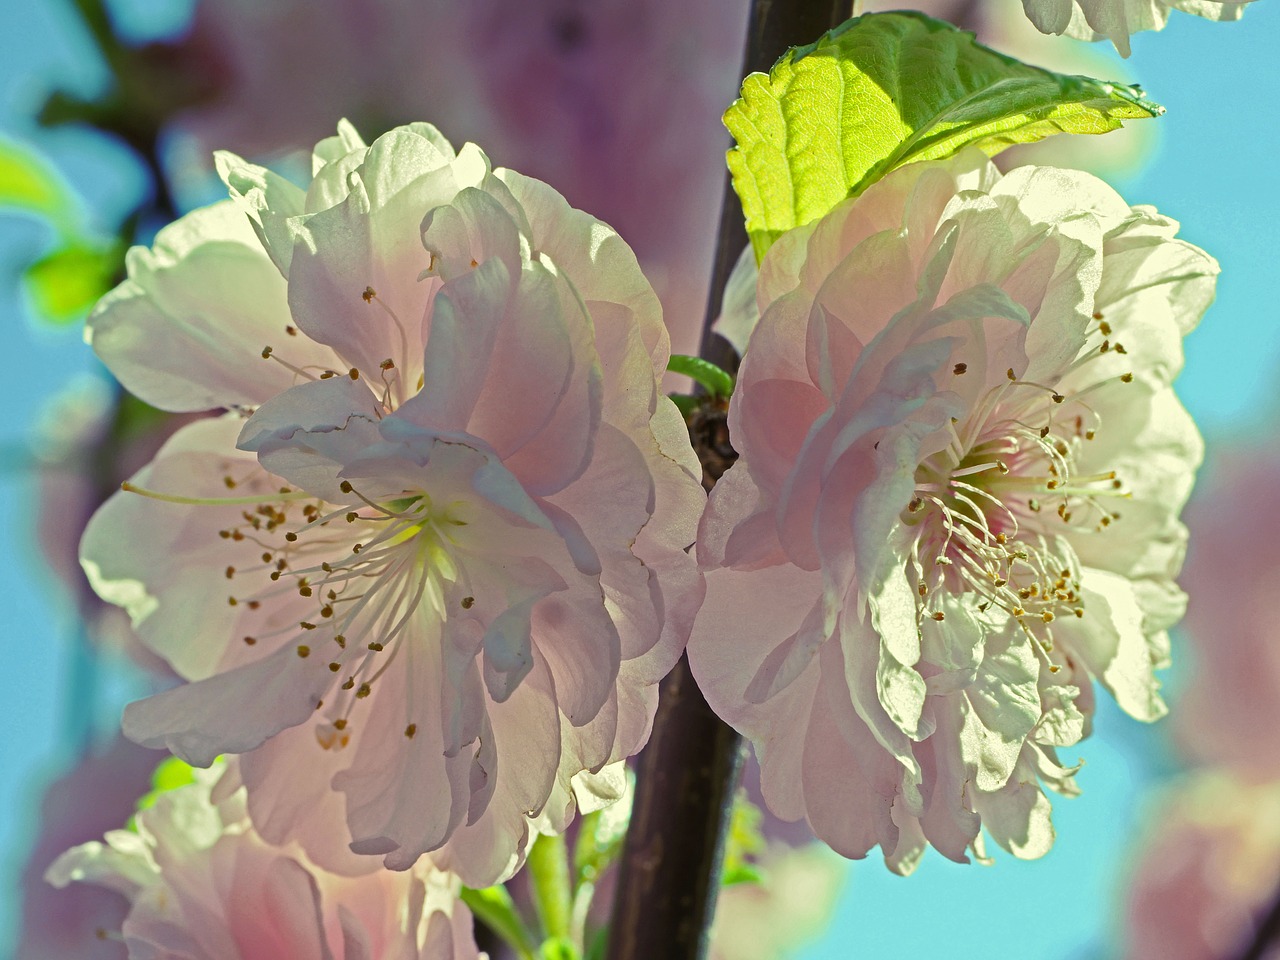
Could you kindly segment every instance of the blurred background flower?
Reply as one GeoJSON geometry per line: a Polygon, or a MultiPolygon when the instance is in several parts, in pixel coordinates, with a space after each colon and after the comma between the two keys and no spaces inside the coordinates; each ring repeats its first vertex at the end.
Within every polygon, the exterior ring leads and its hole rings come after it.
{"type": "MultiPolygon", "coordinates": [[[[271,0],[0,0],[0,302],[6,349],[0,546],[11,578],[5,606],[12,705],[0,768],[0,859],[8,886],[39,873],[55,842],[37,842],[42,806],[51,832],[59,804],[41,799],[48,784],[104,749],[118,727],[119,707],[151,685],[147,675],[102,637],[128,635],[87,610],[71,554],[81,517],[174,425],[103,386],[85,387],[42,419],[42,410],[80,375],[103,376],[80,341],[79,319],[117,272],[126,243],[146,241],[177,212],[214,198],[209,149],[226,147],[276,164],[328,133],[343,114],[371,136],[406,120],[430,119],[455,141],[477,139],[497,162],[547,180],[631,241],[662,297],[677,351],[695,351],[728,142],[717,118],[734,93],[746,0],[471,0],[271,0]],[[67,587],[42,566],[49,552],[67,587]]],[[[1174,721],[1146,729],[1110,710],[1085,753],[1084,798],[1057,805],[1058,844],[1043,862],[960,868],[932,855],[904,882],[875,862],[853,863],[825,937],[790,953],[805,960],[843,960],[852,954],[984,958],[1020,952],[1053,960],[1139,956],[1142,903],[1189,904],[1199,883],[1239,880],[1209,926],[1231,942],[1233,922],[1271,901],[1271,829],[1248,825],[1275,808],[1267,793],[1280,768],[1253,768],[1279,752],[1264,707],[1274,707],[1266,586],[1277,539],[1267,535],[1269,479],[1255,460],[1278,447],[1275,421],[1266,420],[1280,349],[1272,276],[1280,232],[1280,192],[1259,172],[1272,169],[1280,73],[1266,69],[1280,35],[1280,7],[1256,3],[1238,24],[1175,16],[1163,32],[1137,34],[1126,62],[1104,46],[1039,35],[1014,0],[928,0],[919,6],[963,22],[993,47],[1055,69],[1144,84],[1169,115],[1102,138],[1064,138],[1010,152],[1022,161],[1082,166],[1109,179],[1131,203],[1149,202],[1183,222],[1182,234],[1223,263],[1218,302],[1189,341],[1179,390],[1210,442],[1209,485],[1193,510],[1187,586],[1192,594],[1186,637],[1177,639],[1169,693],[1174,721]],[[1235,765],[1188,800],[1145,805],[1146,793],[1182,768],[1173,732],[1195,762],[1235,765]],[[1238,460],[1258,470],[1220,488],[1214,443],[1240,438],[1238,460]],[[1003,904],[1000,939],[974,920],[994,902],[1003,904]],[[1139,856],[1128,843],[1145,828],[1154,837],[1139,856]],[[1062,922],[1045,922],[1046,902],[1062,922]]],[[[108,753],[68,789],[95,819],[58,840],[59,848],[120,823],[110,798],[133,791],[111,783],[149,765],[108,753]]],[[[33,940],[98,907],[45,906],[38,884],[22,906],[28,929],[18,959],[91,955],[101,942],[39,954],[33,940]]],[[[19,936],[18,896],[8,896],[0,920],[0,956],[19,936]]],[[[727,894],[721,927],[739,928],[732,903],[758,896],[743,885],[727,894]]],[[[802,881],[785,880],[786,895],[808,903],[802,881]]],[[[866,9],[913,7],[891,0],[866,9]]]]}

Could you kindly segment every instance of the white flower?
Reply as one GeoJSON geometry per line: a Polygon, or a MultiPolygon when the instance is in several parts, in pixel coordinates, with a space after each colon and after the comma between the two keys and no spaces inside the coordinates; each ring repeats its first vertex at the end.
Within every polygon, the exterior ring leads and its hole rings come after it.
{"type": "Polygon", "coordinates": [[[1250,0],[1235,2],[1228,0],[1022,0],[1028,17],[1042,33],[1063,35],[1086,40],[1110,39],[1122,56],[1130,56],[1129,36],[1135,32],[1163,29],[1172,10],[1178,10],[1216,21],[1238,20],[1250,0]]]}
{"type": "Polygon", "coordinates": [[[118,830],[66,852],[48,868],[47,879],[60,888],[74,881],[96,884],[122,893],[131,903],[120,934],[131,958],[180,957],[190,960],[257,960],[267,957],[366,960],[479,960],[469,910],[458,901],[459,879],[436,870],[425,861],[409,872],[376,869],[356,878],[333,875],[312,864],[296,846],[279,847],[262,840],[247,817],[242,791],[220,799],[213,788],[218,774],[201,772],[194,783],[160,794],[154,805],[136,815],[136,830],[118,830]]]}
{"type": "Polygon", "coordinates": [[[905,166],[821,220],[780,237],[762,264],[758,291],[762,317],[751,335],[728,417],[731,440],[742,457],[713,490],[697,544],[708,590],[688,646],[692,668],[713,709],[752,740],[761,759],[764,800],[779,817],[808,820],[815,834],[849,857],[880,844],[894,869],[909,870],[928,841],[953,860],[984,852],[979,827],[1019,857],[1044,854],[1053,838],[1042,782],[1065,793],[1074,787],[1054,748],[1074,744],[1089,731],[1095,678],[1133,715],[1150,721],[1165,712],[1153,671],[1167,661],[1166,629],[1182,615],[1183,597],[1174,584],[1186,533],[1177,518],[1201,454],[1199,435],[1169,385],[1181,366],[1181,341],[1212,299],[1216,264],[1200,250],[1173,238],[1177,225],[1148,208],[1131,208],[1101,181],[1072,171],[1024,166],[1003,177],[974,150],[949,162],[905,166]]]}
{"type": "Polygon", "coordinates": [[[415,123],[365,145],[349,126],[317,148],[314,178],[306,191],[232,156],[219,161],[235,200],[195,212],[159,233],[154,251],[132,250],[129,279],[105,298],[89,322],[93,347],[128,388],[158,407],[231,411],[184,428],[90,523],[81,548],[85,567],[101,596],[128,608],[140,637],[191,683],[128,706],[125,734],[203,765],[222,752],[243,754],[250,806],[271,842],[283,842],[312,808],[341,803],[350,830],[308,850],[331,867],[355,853],[385,855],[389,866],[405,869],[424,852],[479,887],[515,870],[537,818],[559,829],[573,813],[575,792],[610,791],[609,767],[637,751],[647,738],[659,681],[678,657],[701,587],[687,548],[704,498],[683,422],[657,388],[669,353],[658,302],[621,238],[545,185],[490,165],[474,144],[456,152],[433,127],[415,123]]]}

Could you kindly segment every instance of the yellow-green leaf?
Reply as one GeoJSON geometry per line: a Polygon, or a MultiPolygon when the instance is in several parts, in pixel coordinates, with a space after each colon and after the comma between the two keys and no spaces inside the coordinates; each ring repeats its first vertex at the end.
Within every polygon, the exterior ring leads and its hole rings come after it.
{"type": "Polygon", "coordinates": [[[857,195],[891,171],[911,162],[945,158],[972,144],[991,156],[1014,144],[1036,141],[1060,132],[1100,134],[1120,127],[1123,120],[1153,117],[1164,111],[1135,87],[1049,72],[977,45],[972,34],[915,12],[868,14],[851,20],[810,45],[788,51],[768,74],[753,73],[743,82],[742,95],[725,113],[725,123],[737,143],[727,157],[758,261],[780,233],[821,217],[844,198],[857,195]]]}
{"type": "Polygon", "coordinates": [[[53,167],[32,150],[15,142],[0,140],[0,207],[11,207],[45,216],[61,227],[72,218],[75,207],[71,194],[53,167]]]}
{"type": "Polygon", "coordinates": [[[23,283],[35,312],[44,319],[60,324],[71,323],[84,317],[102,295],[112,286],[120,265],[119,251],[114,247],[96,247],[73,242],[54,251],[29,266],[23,276],[23,283]]]}

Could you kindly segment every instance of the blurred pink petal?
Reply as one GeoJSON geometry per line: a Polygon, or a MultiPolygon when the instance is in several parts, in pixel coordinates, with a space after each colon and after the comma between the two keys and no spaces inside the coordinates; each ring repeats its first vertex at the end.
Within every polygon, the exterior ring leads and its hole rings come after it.
{"type": "Polygon", "coordinates": [[[661,299],[676,353],[696,353],[706,303],[714,234],[725,181],[724,153],[730,142],[718,119],[737,93],[747,5],[743,0],[603,0],[588,6],[563,0],[478,0],[460,5],[434,0],[372,4],[349,0],[260,4],[239,0],[209,0],[198,5],[191,44],[212,66],[218,94],[178,118],[182,156],[200,165],[211,150],[222,146],[259,159],[309,147],[338,116],[350,116],[364,128],[377,130],[429,115],[452,139],[484,142],[497,161],[555,185],[575,207],[592,211],[629,241],[661,299]]]}
{"type": "Polygon", "coordinates": [[[39,834],[23,870],[21,930],[15,957],[19,960],[64,960],[70,956],[87,960],[122,960],[126,949],[119,942],[98,937],[98,930],[118,930],[129,904],[117,890],[82,886],[59,892],[44,882],[44,874],[57,856],[71,846],[93,840],[127,820],[133,813],[137,799],[149,790],[157,755],[119,736],[105,749],[92,755],[49,787],[42,800],[39,834]]]}
{"type": "Polygon", "coordinates": [[[1205,485],[1189,506],[1186,519],[1194,538],[1184,577],[1190,596],[1183,635],[1191,662],[1178,706],[1175,733],[1184,750],[1198,763],[1232,767],[1261,776],[1280,777],[1280,748],[1275,735],[1280,718],[1280,638],[1273,612],[1276,578],[1280,570],[1280,520],[1271,511],[1255,509],[1258,494],[1280,483],[1280,459],[1264,449],[1225,447],[1210,461],[1205,485]]]}
{"type": "Polygon", "coordinates": [[[1124,936],[1126,960],[1228,960],[1243,955],[1258,922],[1273,901],[1280,882],[1280,784],[1219,771],[1196,773],[1167,789],[1150,811],[1131,877],[1124,936]]]}

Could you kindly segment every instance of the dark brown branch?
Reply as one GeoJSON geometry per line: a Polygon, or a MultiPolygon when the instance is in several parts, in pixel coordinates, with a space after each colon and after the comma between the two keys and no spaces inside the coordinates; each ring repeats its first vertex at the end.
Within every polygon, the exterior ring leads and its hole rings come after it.
{"type": "MultiPolygon", "coordinates": [[[[637,793],[621,863],[607,954],[610,960],[700,960],[706,956],[708,934],[719,886],[725,830],[742,751],[740,737],[713,713],[695,683],[684,656],[662,684],[653,733],[637,764],[637,793]]],[[[811,42],[847,18],[851,8],[849,0],[753,0],[742,72],[767,71],[788,47],[811,42]]],[[[737,358],[727,343],[708,331],[718,311],[729,274],[747,239],[740,204],[727,180],[701,355],[727,369],[736,369],[737,358]]]]}
{"type": "Polygon", "coordinates": [[[1280,892],[1277,892],[1275,899],[1267,914],[1260,921],[1248,946],[1239,956],[1239,960],[1261,960],[1269,955],[1275,956],[1274,946],[1280,942],[1280,892]]]}

